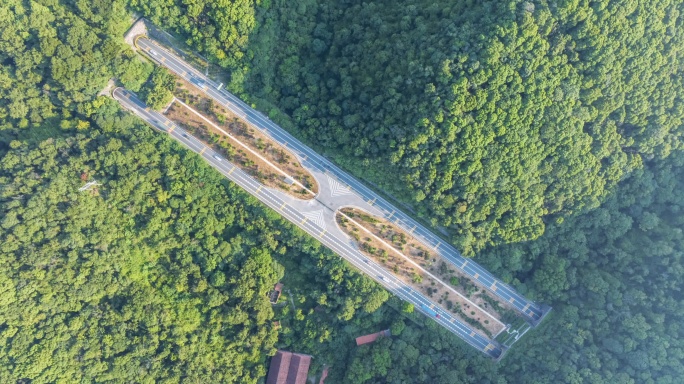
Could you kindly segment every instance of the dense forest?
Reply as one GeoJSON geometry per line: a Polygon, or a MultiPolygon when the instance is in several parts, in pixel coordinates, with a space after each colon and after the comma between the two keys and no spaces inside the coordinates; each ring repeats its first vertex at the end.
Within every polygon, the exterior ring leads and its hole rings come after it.
{"type": "Polygon", "coordinates": [[[595,208],[623,176],[639,166],[643,159],[662,158],[681,146],[684,81],[681,64],[684,32],[680,15],[684,9],[680,1],[579,1],[548,2],[498,1],[403,1],[400,7],[393,1],[348,1],[300,2],[289,7],[284,0],[267,12],[264,31],[255,37],[254,70],[245,85],[247,91],[271,101],[291,116],[298,133],[335,157],[341,163],[411,204],[420,215],[447,229],[458,247],[469,255],[487,245],[533,239],[541,235],[548,222],[587,208],[595,208]]]}
{"type": "Polygon", "coordinates": [[[217,174],[199,158],[171,140],[145,127],[131,115],[119,110],[114,100],[100,98],[87,136],[78,128],[38,127],[58,137],[40,140],[22,130],[0,150],[0,305],[0,381],[41,383],[90,381],[137,382],[199,382],[254,383],[267,372],[267,358],[274,353],[278,334],[272,322],[274,314],[266,294],[284,274],[282,263],[299,264],[304,258],[310,277],[325,275],[331,298],[325,304],[346,322],[358,312],[373,312],[388,299],[388,292],[345,266],[342,260],[217,174]],[[102,184],[89,191],[79,192],[78,187],[91,178],[102,184]]]}
{"type": "Polygon", "coordinates": [[[260,1],[156,0],[146,1],[7,0],[0,4],[0,380],[4,382],[255,382],[266,373],[269,356],[279,347],[314,355],[312,372],[330,366],[329,383],[677,383],[684,374],[682,267],[684,191],[682,37],[682,2],[673,1],[402,1],[260,1]],[[130,10],[146,16],[225,69],[229,86],[339,164],[394,196],[449,236],[455,244],[526,294],[555,307],[547,321],[516,344],[501,363],[495,364],[420,314],[407,313],[401,302],[215,173],[197,157],[119,109],[111,99],[98,95],[110,78],[160,104],[168,97],[169,76],[135,55],[121,37],[132,21],[130,10]],[[390,328],[394,336],[368,346],[354,347],[355,336],[390,328]],[[280,278],[287,286],[283,302],[272,309],[264,293],[280,278]],[[103,184],[88,192],[77,192],[85,181],[94,179],[103,184]]]}

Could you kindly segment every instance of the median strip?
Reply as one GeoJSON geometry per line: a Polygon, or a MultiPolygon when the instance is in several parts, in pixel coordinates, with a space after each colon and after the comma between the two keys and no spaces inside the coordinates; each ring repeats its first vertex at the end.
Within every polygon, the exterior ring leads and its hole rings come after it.
{"type": "MultiPolygon", "coordinates": [[[[236,137],[240,136],[227,131],[186,103],[177,98],[173,101],[182,108],[178,109],[172,106],[167,112],[167,116],[191,131],[196,135],[201,134],[203,141],[209,142],[214,141],[218,151],[223,153],[227,158],[232,160],[242,168],[267,186],[279,189],[300,199],[312,199],[316,194],[308,187],[317,186],[313,183],[305,185],[297,179],[307,180],[314,178],[303,173],[307,171],[302,168],[299,174],[293,176],[285,171],[236,137]],[[224,142],[225,139],[236,145],[237,151],[229,144],[224,142]],[[198,119],[193,119],[187,116],[188,111],[198,119]],[[214,133],[207,129],[206,125],[214,131],[214,133]]],[[[243,127],[234,127],[234,131],[243,131],[247,128],[238,121],[231,121],[228,126],[241,125],[243,127]]],[[[282,162],[290,162],[288,168],[292,168],[290,160],[285,153],[281,153],[282,162]]]]}

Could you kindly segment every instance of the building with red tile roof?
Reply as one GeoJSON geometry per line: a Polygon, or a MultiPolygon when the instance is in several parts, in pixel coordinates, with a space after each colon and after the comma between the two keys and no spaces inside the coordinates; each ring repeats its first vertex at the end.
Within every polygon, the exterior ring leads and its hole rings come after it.
{"type": "Polygon", "coordinates": [[[279,283],[275,284],[274,288],[273,290],[269,292],[269,299],[272,305],[273,304],[277,304],[279,298],[282,292],[282,290],[283,284],[279,282],[279,283]]]}
{"type": "Polygon", "coordinates": [[[382,336],[387,337],[391,336],[390,330],[388,329],[386,330],[371,334],[358,337],[356,339],[357,346],[358,346],[374,342],[375,341],[380,337],[382,336]]]}
{"type": "Polygon", "coordinates": [[[322,373],[321,377],[319,381],[319,384],[324,384],[324,382],[328,375],[328,367],[325,367],[322,373]]]}
{"type": "Polygon", "coordinates": [[[306,384],[307,377],[311,359],[310,355],[301,354],[284,351],[279,350],[273,358],[272,358],[266,382],[266,384],[306,384]]]}

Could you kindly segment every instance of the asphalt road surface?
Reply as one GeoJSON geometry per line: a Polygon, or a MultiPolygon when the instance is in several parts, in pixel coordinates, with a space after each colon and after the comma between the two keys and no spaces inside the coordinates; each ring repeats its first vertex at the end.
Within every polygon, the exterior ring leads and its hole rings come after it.
{"type": "Polygon", "coordinates": [[[438,252],[457,269],[522,315],[533,326],[538,325],[551,308],[537,303],[524,297],[508,285],[499,280],[477,263],[464,257],[452,246],[444,241],[351,176],[289,134],[261,113],[255,110],[208,78],[177,56],[161,47],[146,37],[141,37],[136,40],[136,46],[159,64],[193,84],[218,103],[244,119],[247,123],[260,130],[287,148],[301,159],[305,159],[308,168],[313,168],[332,176],[370,204],[386,219],[391,221],[409,233],[426,246],[438,252]]]}
{"type": "Polygon", "coordinates": [[[422,312],[475,348],[495,359],[500,359],[504,353],[504,348],[437,306],[420,293],[368,258],[350,243],[348,239],[336,231],[327,230],[305,216],[302,212],[277,193],[264,186],[223,157],[206,146],[199,140],[191,135],[160,113],[150,109],[132,93],[122,88],[116,88],[113,92],[113,97],[129,110],[157,129],[165,132],[191,150],[197,153],[214,168],[248,192],[332,250],[382,285],[392,293],[404,300],[413,304],[416,309],[422,312]],[[424,307],[431,308],[427,311],[424,307]]]}

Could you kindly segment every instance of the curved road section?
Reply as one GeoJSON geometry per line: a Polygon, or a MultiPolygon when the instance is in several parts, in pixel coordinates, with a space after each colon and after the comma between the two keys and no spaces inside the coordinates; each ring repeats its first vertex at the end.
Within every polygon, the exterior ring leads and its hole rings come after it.
{"type": "Polygon", "coordinates": [[[342,232],[326,228],[325,224],[310,220],[306,210],[321,208],[311,206],[317,204],[321,207],[323,203],[297,200],[266,187],[193,136],[159,113],[149,108],[131,92],[117,87],[112,94],[115,99],[126,108],[157,129],[165,132],[191,150],[197,153],[213,167],[226,177],[329,248],[382,285],[389,291],[404,300],[413,304],[415,308],[422,312],[478,350],[497,360],[504,356],[505,348],[480,333],[434,304],[430,300],[361,253],[342,232]]]}

